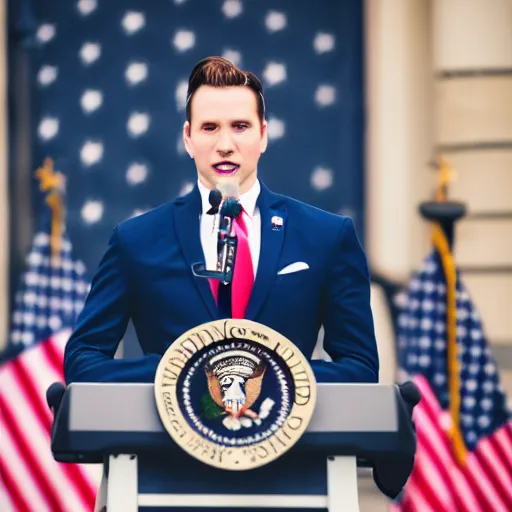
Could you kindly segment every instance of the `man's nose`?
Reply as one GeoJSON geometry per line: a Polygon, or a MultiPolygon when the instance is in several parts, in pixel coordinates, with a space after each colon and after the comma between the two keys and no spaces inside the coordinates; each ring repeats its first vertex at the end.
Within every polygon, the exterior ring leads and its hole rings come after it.
{"type": "Polygon", "coordinates": [[[231,155],[234,151],[233,142],[229,136],[227,135],[223,135],[220,139],[217,146],[217,151],[221,156],[225,157],[231,155]]]}

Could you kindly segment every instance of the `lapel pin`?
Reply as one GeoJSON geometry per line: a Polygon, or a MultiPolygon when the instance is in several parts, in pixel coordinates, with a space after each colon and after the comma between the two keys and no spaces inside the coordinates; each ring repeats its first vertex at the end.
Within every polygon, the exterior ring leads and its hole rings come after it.
{"type": "Polygon", "coordinates": [[[275,231],[279,231],[282,228],[283,224],[283,218],[278,216],[273,216],[271,220],[272,225],[272,229],[275,231]]]}

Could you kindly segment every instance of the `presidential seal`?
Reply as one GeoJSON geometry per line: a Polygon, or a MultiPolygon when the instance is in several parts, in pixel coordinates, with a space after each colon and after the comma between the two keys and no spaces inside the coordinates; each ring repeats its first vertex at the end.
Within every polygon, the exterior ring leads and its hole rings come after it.
{"type": "Polygon", "coordinates": [[[185,333],[172,344],[165,353],[157,369],[154,386],[157,409],[164,427],[175,442],[184,450],[205,464],[228,470],[247,470],[270,463],[291,448],[304,433],[312,416],[316,399],[316,384],[312,370],[306,358],[293,343],[272,329],[253,321],[226,319],[201,325],[185,333]]]}

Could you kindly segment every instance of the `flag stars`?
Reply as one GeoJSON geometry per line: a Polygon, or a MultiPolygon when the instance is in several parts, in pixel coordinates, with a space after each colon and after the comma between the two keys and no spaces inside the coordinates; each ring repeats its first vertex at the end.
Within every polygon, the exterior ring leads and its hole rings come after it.
{"type": "Polygon", "coordinates": [[[316,53],[321,54],[329,52],[333,50],[335,45],[335,38],[332,34],[321,32],[319,32],[315,37],[313,41],[313,46],[316,53]]]}
{"type": "Polygon", "coordinates": [[[142,82],[147,79],[148,73],[148,67],[146,63],[140,62],[131,62],[127,67],[125,73],[125,78],[129,85],[136,85],[142,82]]]}
{"type": "Polygon", "coordinates": [[[331,187],[333,183],[333,174],[332,170],[324,167],[319,166],[315,168],[311,175],[310,181],[311,185],[315,190],[319,191],[323,191],[331,187]]]}
{"type": "Polygon", "coordinates": [[[270,11],[265,18],[265,25],[269,33],[274,33],[282,30],[286,27],[287,23],[287,18],[285,14],[281,12],[274,11],[270,11]]]}
{"type": "Polygon", "coordinates": [[[79,0],[77,4],[78,11],[84,16],[87,16],[97,9],[97,0],[79,0]]]}
{"type": "Polygon", "coordinates": [[[269,140],[276,140],[282,138],[285,134],[285,125],[284,121],[274,117],[269,117],[267,127],[267,132],[269,140]]]}
{"type": "Polygon", "coordinates": [[[172,43],[176,50],[181,53],[185,52],[193,48],[195,44],[195,36],[194,32],[187,30],[178,30],[174,35],[172,43]]]}
{"type": "Polygon", "coordinates": [[[92,200],[86,201],[81,210],[81,216],[83,220],[86,224],[91,225],[96,223],[100,221],[103,215],[104,211],[104,207],[102,201],[92,200]]]}
{"type": "Polygon", "coordinates": [[[135,112],[130,115],[128,120],[127,127],[128,132],[130,136],[134,137],[138,137],[142,135],[148,131],[150,123],[150,116],[146,113],[139,112],[135,112]]]}
{"type": "Polygon", "coordinates": [[[87,166],[93,165],[97,163],[102,159],[104,151],[104,147],[102,142],[86,141],[82,147],[80,154],[80,158],[83,164],[87,166]]]}
{"type": "Polygon", "coordinates": [[[139,163],[133,163],[128,167],[126,175],[126,179],[129,185],[135,186],[145,182],[147,178],[148,174],[148,169],[147,165],[139,163]]]}
{"type": "Polygon", "coordinates": [[[140,31],[145,26],[146,22],[144,14],[141,12],[128,11],[124,16],[121,23],[124,30],[127,35],[132,35],[140,31]]]}
{"type": "Polygon", "coordinates": [[[316,103],[319,107],[324,107],[332,105],[336,99],[336,90],[334,86],[328,85],[319,85],[316,90],[314,99],[316,103]]]}
{"type": "Polygon", "coordinates": [[[222,7],[222,11],[226,18],[232,19],[240,15],[243,9],[242,4],[240,0],[225,0],[222,7]]]}
{"type": "Polygon", "coordinates": [[[239,66],[240,66],[242,61],[242,57],[240,52],[235,50],[228,49],[223,52],[222,57],[233,63],[234,65],[239,66]]]}
{"type": "Polygon", "coordinates": [[[38,73],[37,78],[39,84],[43,86],[47,86],[51,84],[56,80],[58,73],[58,68],[54,66],[46,65],[41,67],[38,73]]]}
{"type": "Polygon", "coordinates": [[[36,33],[36,38],[41,44],[47,43],[55,37],[56,33],[56,29],[54,24],[45,23],[39,26],[36,33]]]}
{"type": "Polygon", "coordinates": [[[86,90],[82,95],[80,102],[83,111],[88,114],[93,112],[99,108],[102,104],[103,100],[103,96],[101,91],[95,90],[86,90]]]}
{"type": "Polygon", "coordinates": [[[182,184],[182,185],[179,192],[179,196],[182,196],[187,194],[191,192],[194,186],[195,185],[191,182],[186,182],[182,184]]]}
{"type": "Polygon", "coordinates": [[[270,62],[265,68],[263,72],[263,76],[265,80],[269,86],[274,86],[285,81],[287,77],[287,74],[285,65],[280,63],[274,62],[270,62]]]}
{"type": "Polygon", "coordinates": [[[93,63],[98,60],[101,54],[101,46],[97,43],[87,42],[82,45],[79,54],[83,64],[88,65],[93,63]]]}
{"type": "Polygon", "coordinates": [[[52,117],[46,117],[41,120],[39,125],[38,132],[40,139],[46,141],[51,139],[55,137],[59,130],[59,119],[52,117]]]}

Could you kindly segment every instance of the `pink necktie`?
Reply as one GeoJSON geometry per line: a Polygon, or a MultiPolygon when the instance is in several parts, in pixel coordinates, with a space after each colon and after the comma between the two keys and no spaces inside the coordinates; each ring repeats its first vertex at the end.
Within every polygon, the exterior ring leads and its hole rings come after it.
{"type": "MultiPolygon", "coordinates": [[[[233,230],[237,237],[237,250],[233,272],[233,277],[231,285],[231,300],[232,318],[244,318],[245,312],[248,305],[254,282],[254,274],[250,249],[248,238],[248,231],[243,217],[245,212],[243,210],[241,215],[233,221],[233,230]]],[[[210,280],[210,284],[216,303],[218,302],[218,295],[219,281],[215,280],[210,280]]]]}
{"type": "Polygon", "coordinates": [[[234,268],[232,287],[232,317],[241,319],[244,318],[254,282],[254,273],[248,237],[248,231],[244,219],[244,210],[238,218],[234,219],[233,225],[235,234],[237,235],[237,250],[234,268]]]}

